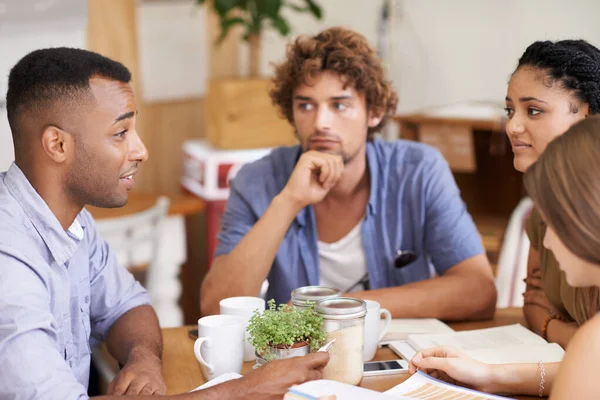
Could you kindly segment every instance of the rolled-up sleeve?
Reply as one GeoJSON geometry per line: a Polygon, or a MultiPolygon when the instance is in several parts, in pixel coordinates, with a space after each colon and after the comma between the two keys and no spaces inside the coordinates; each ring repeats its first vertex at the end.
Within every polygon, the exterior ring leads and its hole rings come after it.
{"type": "Polygon", "coordinates": [[[89,240],[90,256],[90,315],[93,338],[98,341],[103,341],[112,325],[126,312],[138,306],[150,304],[150,297],[146,290],[132,275],[126,268],[119,264],[115,254],[111,250],[107,242],[101,238],[91,217],[86,213],[86,240],[89,240]]]}
{"type": "Polygon", "coordinates": [[[454,178],[446,161],[439,152],[435,152],[436,156],[424,170],[426,211],[425,244],[427,252],[430,256],[436,271],[442,274],[455,265],[469,258],[484,253],[482,242],[471,215],[467,211],[466,206],[462,199],[454,178]]]}
{"type": "Polygon", "coordinates": [[[0,249],[0,399],[7,400],[36,399],[88,399],[87,390],[77,379],[60,350],[64,348],[56,324],[62,323],[54,319],[50,310],[51,300],[49,292],[42,279],[32,270],[27,262],[7,254],[0,249]]]}

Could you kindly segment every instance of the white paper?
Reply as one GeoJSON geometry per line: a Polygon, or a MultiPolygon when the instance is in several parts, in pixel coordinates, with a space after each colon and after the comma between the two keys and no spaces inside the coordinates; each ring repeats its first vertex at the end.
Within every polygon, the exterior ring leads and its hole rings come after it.
{"type": "MultiPolygon", "coordinates": [[[[392,319],[389,329],[381,342],[385,342],[399,340],[405,340],[409,334],[448,333],[454,332],[454,330],[441,321],[433,318],[410,319],[406,319],[392,319]]],[[[381,329],[383,329],[386,320],[381,320],[381,329]]]]}
{"type": "Polygon", "coordinates": [[[544,339],[519,324],[514,325],[459,332],[448,334],[435,334],[409,335],[408,342],[417,349],[421,349],[442,346],[450,346],[464,350],[476,350],[490,348],[502,348],[509,346],[532,344],[543,344],[547,343],[544,339]]]}
{"type": "Polygon", "coordinates": [[[435,379],[421,372],[418,372],[402,383],[383,393],[392,396],[396,399],[426,399],[445,400],[454,399],[461,394],[465,394],[470,395],[469,400],[482,400],[505,399],[507,398],[476,391],[449,384],[435,379]]]}
{"type": "Polygon", "coordinates": [[[549,362],[556,362],[562,359],[564,352],[557,344],[549,344],[542,338],[519,324],[514,325],[453,333],[449,334],[437,334],[409,335],[407,342],[417,350],[441,346],[451,346],[463,351],[472,357],[480,361],[490,363],[535,363],[540,361],[549,362]]]}
{"type": "Polygon", "coordinates": [[[138,40],[139,72],[141,76],[141,93],[144,100],[148,102],[172,100],[199,97],[204,97],[206,90],[207,71],[209,67],[207,45],[206,6],[197,6],[193,0],[173,1],[164,1],[142,2],[137,10],[138,20],[137,26],[138,40]]]}
{"type": "Polygon", "coordinates": [[[191,391],[191,392],[205,389],[231,380],[240,378],[243,376],[242,375],[235,373],[231,372],[233,373],[225,373],[219,376],[192,390],[191,391]]]}
{"type": "Polygon", "coordinates": [[[475,360],[491,364],[535,363],[542,362],[546,363],[559,362],[563,359],[565,352],[560,345],[554,343],[549,344],[512,346],[508,346],[501,349],[496,348],[482,349],[467,351],[464,352],[475,360]]]}
{"type": "Polygon", "coordinates": [[[319,397],[324,397],[334,395],[336,400],[389,400],[394,399],[405,400],[405,397],[391,396],[371,390],[330,380],[316,380],[292,387],[284,397],[284,400],[289,400],[312,399],[319,397]]]}

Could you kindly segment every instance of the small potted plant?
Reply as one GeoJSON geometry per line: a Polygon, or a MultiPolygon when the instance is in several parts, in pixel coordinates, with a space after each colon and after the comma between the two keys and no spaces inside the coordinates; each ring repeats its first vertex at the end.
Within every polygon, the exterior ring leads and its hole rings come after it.
{"type": "Polygon", "coordinates": [[[288,358],[307,354],[323,345],[327,337],[322,327],[323,319],[314,309],[314,303],[310,303],[306,309],[298,309],[290,305],[281,304],[277,307],[274,299],[267,301],[268,309],[262,312],[255,311],[249,322],[248,330],[250,337],[250,342],[255,348],[261,364],[261,359],[266,362],[276,359],[288,358]]]}

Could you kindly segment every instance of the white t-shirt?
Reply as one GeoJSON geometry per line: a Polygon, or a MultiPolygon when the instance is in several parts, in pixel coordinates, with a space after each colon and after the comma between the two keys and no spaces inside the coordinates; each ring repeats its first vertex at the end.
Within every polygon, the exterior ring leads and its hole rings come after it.
{"type": "Polygon", "coordinates": [[[336,288],[344,292],[351,288],[350,292],[365,290],[361,284],[350,288],[364,277],[367,272],[367,266],[362,239],[361,228],[363,219],[344,237],[335,243],[325,243],[318,240],[318,251],[320,263],[319,280],[319,285],[336,288]]]}

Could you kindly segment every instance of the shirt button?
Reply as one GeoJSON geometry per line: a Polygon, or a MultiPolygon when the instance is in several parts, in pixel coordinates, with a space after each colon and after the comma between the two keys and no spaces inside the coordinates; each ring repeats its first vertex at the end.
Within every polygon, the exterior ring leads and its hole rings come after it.
{"type": "Polygon", "coordinates": [[[86,295],[85,298],[85,302],[86,304],[89,303],[89,296],[86,295]]]}

